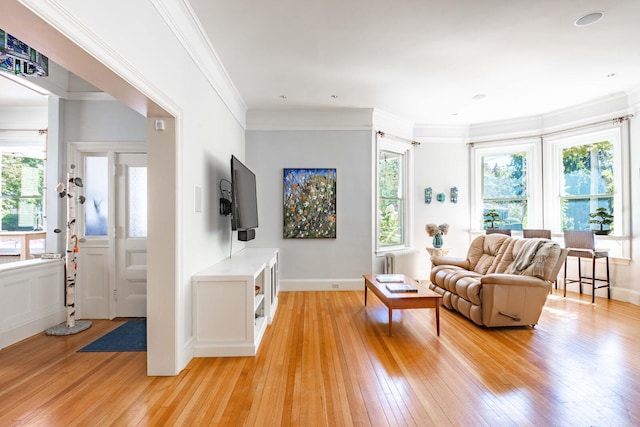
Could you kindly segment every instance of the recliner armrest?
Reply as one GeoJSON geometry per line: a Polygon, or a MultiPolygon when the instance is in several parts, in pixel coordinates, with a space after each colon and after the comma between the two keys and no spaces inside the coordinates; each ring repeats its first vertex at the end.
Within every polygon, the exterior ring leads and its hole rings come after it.
{"type": "Polygon", "coordinates": [[[466,259],[453,257],[441,256],[434,255],[430,258],[431,262],[434,266],[439,265],[450,265],[459,267],[465,269],[469,270],[470,268],[469,261],[466,259]]]}
{"type": "Polygon", "coordinates": [[[481,277],[481,284],[486,285],[493,284],[498,285],[521,286],[530,286],[541,287],[550,286],[551,283],[536,277],[510,274],[489,274],[481,277]]]}

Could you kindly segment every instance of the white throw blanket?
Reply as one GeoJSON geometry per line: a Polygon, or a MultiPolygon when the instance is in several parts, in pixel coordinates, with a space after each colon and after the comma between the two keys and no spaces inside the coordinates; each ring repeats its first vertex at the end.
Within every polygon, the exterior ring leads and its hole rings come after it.
{"type": "Polygon", "coordinates": [[[505,273],[510,274],[528,275],[541,277],[544,273],[544,266],[546,259],[549,254],[551,249],[555,244],[554,242],[546,239],[526,239],[526,241],[521,249],[516,256],[513,263],[506,269],[505,273]]]}

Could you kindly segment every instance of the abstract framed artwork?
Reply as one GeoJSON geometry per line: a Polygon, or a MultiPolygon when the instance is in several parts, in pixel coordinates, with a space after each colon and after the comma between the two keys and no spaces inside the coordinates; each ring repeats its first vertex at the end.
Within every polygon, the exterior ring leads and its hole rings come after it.
{"type": "Polygon", "coordinates": [[[308,239],[336,238],[336,189],[337,177],[335,168],[315,169],[285,168],[283,184],[283,215],[284,219],[283,238],[308,239]]]}

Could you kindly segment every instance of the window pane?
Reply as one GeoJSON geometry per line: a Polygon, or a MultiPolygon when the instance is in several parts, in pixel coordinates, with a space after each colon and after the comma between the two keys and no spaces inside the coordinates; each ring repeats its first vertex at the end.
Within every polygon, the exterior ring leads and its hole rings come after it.
{"type": "Polygon", "coordinates": [[[379,160],[379,185],[380,197],[385,198],[399,198],[401,189],[400,183],[401,163],[402,155],[381,150],[379,160]]]}
{"type": "Polygon", "coordinates": [[[398,153],[386,151],[380,151],[379,155],[378,172],[379,202],[380,210],[378,214],[379,236],[379,246],[384,247],[404,245],[404,226],[403,222],[404,218],[403,180],[403,155],[398,153]]]}
{"type": "Polygon", "coordinates": [[[381,200],[381,211],[379,216],[380,242],[380,246],[395,246],[403,244],[403,208],[402,201],[394,200],[381,200]]]}
{"type": "Polygon", "coordinates": [[[563,172],[562,176],[563,182],[561,202],[561,213],[563,230],[589,230],[598,227],[588,223],[590,212],[594,212],[599,206],[607,209],[609,213],[613,214],[614,174],[614,150],[613,145],[609,140],[590,144],[586,144],[564,148],[562,152],[563,172]]]}
{"type": "Polygon", "coordinates": [[[128,170],[128,198],[129,196],[128,204],[129,208],[128,233],[128,237],[146,237],[147,233],[147,167],[130,167],[128,170]]]}
{"type": "Polygon", "coordinates": [[[107,227],[108,221],[108,160],[106,156],[94,156],[85,158],[84,194],[86,198],[85,207],[85,236],[106,236],[108,233],[107,227]]]}
{"type": "Polygon", "coordinates": [[[613,197],[607,197],[603,198],[586,198],[564,199],[561,201],[562,217],[562,224],[563,230],[574,230],[585,231],[599,228],[598,224],[594,225],[588,223],[590,212],[594,212],[599,207],[605,207],[611,214],[613,211],[613,197]]]}
{"type": "Polygon", "coordinates": [[[572,196],[606,194],[614,194],[613,144],[607,141],[592,144],[582,145],[566,148],[562,150],[563,156],[564,194],[568,196],[572,196]]]}
{"type": "MultiPolygon", "coordinates": [[[[510,201],[493,201],[484,203],[483,213],[487,213],[489,210],[493,210],[497,211],[499,215],[499,219],[494,223],[494,227],[504,229],[521,230],[527,226],[528,218],[528,204],[526,200],[514,200],[510,201]]],[[[484,223],[484,229],[491,227],[491,223],[484,223]]]]}
{"type": "Polygon", "coordinates": [[[503,154],[486,155],[482,157],[483,167],[483,199],[508,198],[527,198],[527,174],[526,153],[507,153],[503,154]]]}
{"type": "Polygon", "coordinates": [[[2,202],[0,212],[2,219],[2,230],[11,231],[30,231],[43,229],[43,203],[42,196],[44,185],[44,159],[27,157],[11,154],[2,154],[0,167],[1,171],[0,179],[1,185],[2,202]]]}

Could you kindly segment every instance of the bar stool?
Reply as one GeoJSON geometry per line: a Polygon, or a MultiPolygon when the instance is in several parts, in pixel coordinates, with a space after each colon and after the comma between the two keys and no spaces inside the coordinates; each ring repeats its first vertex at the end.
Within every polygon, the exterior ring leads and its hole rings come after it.
{"type": "Polygon", "coordinates": [[[582,279],[590,279],[592,287],[592,303],[595,303],[595,289],[607,288],[607,298],[610,299],[610,278],[608,250],[595,249],[594,233],[590,231],[564,231],[565,246],[569,251],[565,264],[564,271],[564,297],[566,297],[567,284],[578,282],[581,295],[582,293],[582,279]],[[568,257],[578,257],[578,280],[573,279],[567,280],[567,263],[568,257]],[[596,278],[596,260],[599,258],[605,258],[606,262],[606,278],[596,278]],[[592,263],[592,273],[591,277],[582,275],[581,266],[581,258],[590,258],[592,263]],[[605,283],[596,287],[596,282],[605,283]]]}
{"type": "Polygon", "coordinates": [[[491,234],[504,234],[510,236],[511,236],[511,229],[486,229],[485,232],[486,235],[491,234]]]}
{"type": "Polygon", "coordinates": [[[542,238],[551,239],[551,230],[541,229],[523,229],[523,237],[526,238],[542,238]]]}

